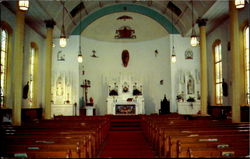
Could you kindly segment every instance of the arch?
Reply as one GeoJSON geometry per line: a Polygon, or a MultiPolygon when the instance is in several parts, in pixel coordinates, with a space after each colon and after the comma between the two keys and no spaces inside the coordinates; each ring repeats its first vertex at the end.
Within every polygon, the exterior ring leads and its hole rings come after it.
{"type": "Polygon", "coordinates": [[[72,35],[80,35],[80,34],[86,27],[99,18],[112,13],[119,12],[127,11],[128,12],[135,12],[149,17],[153,19],[163,26],[168,33],[173,34],[179,34],[179,32],[173,24],[164,16],[152,9],[148,8],[144,6],[133,4],[116,4],[114,5],[105,7],[100,9],[89,15],[80,22],[74,29],[71,34],[72,35]]]}
{"type": "Polygon", "coordinates": [[[221,40],[218,39],[214,41],[212,45],[213,55],[213,66],[214,74],[213,83],[214,83],[213,87],[214,101],[215,105],[222,105],[223,103],[223,92],[222,88],[223,80],[223,76],[222,59],[221,41],[221,40]],[[218,55],[216,55],[216,47],[219,46],[220,46],[220,52],[218,52],[217,51],[218,55]]]}
{"type": "Polygon", "coordinates": [[[13,29],[11,27],[7,22],[3,21],[0,22],[1,28],[5,29],[8,33],[9,34],[11,35],[13,33],[13,29]]]}
{"type": "MultiPolygon", "coordinates": [[[[248,78],[249,74],[249,69],[247,67],[247,63],[249,63],[249,51],[247,51],[246,52],[247,47],[246,43],[247,43],[246,31],[247,27],[249,30],[249,22],[250,21],[246,20],[240,25],[240,55],[241,65],[240,67],[244,69],[241,69],[241,74],[243,78],[241,78],[240,82],[242,90],[242,100],[241,98],[242,103],[240,104],[245,105],[249,105],[250,103],[249,96],[250,93],[248,87],[249,89],[249,82],[248,78]]],[[[248,41],[249,39],[249,33],[248,35],[248,41]]],[[[248,45],[248,50],[249,50],[249,43],[248,45]]]]}
{"type": "Polygon", "coordinates": [[[0,28],[6,31],[8,35],[7,48],[7,60],[6,76],[4,96],[3,106],[4,108],[8,108],[11,104],[12,102],[11,92],[12,86],[11,80],[12,76],[11,72],[12,64],[12,44],[13,30],[11,26],[6,22],[4,21],[0,21],[0,28]]]}
{"type": "MultiPolygon", "coordinates": [[[[32,74],[33,74],[33,78],[31,82],[30,80],[30,91],[32,88],[32,95],[31,99],[32,99],[31,107],[37,107],[37,103],[38,89],[38,73],[39,67],[38,69],[39,63],[39,51],[38,46],[35,42],[31,42],[30,44],[30,48],[33,49],[34,49],[34,54],[33,61],[34,59],[33,68],[34,70],[32,74]]],[[[31,51],[30,54],[31,56],[31,51]]]]}

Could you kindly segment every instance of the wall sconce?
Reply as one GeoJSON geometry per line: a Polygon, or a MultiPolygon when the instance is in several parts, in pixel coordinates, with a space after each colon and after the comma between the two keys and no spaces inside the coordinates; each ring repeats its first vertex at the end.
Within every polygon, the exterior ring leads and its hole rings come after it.
{"type": "Polygon", "coordinates": [[[156,51],[154,52],[156,57],[158,54],[158,50],[154,50],[156,51]]]}

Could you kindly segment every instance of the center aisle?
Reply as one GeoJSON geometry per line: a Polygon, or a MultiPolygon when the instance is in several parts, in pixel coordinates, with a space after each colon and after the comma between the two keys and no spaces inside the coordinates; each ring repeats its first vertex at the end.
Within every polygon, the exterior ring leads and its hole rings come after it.
{"type": "MultiPolygon", "coordinates": [[[[117,119],[114,119],[113,121],[115,121],[113,125],[115,128],[112,129],[112,120],[111,118],[111,130],[110,130],[104,146],[99,156],[101,158],[155,158],[154,152],[145,138],[143,132],[138,126],[140,127],[140,125],[136,124],[133,126],[138,128],[131,129],[133,121],[127,117],[124,119],[121,117],[118,118],[120,125],[121,123],[120,128],[117,124],[117,119]],[[128,123],[128,125],[125,124],[128,123]]],[[[135,120],[134,123],[138,123],[138,120],[135,120]]]]}

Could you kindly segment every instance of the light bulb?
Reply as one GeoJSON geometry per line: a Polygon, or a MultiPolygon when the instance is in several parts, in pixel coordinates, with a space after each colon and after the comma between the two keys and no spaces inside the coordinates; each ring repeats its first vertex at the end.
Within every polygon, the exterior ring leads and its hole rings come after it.
{"type": "Polygon", "coordinates": [[[245,4],[245,0],[235,0],[235,5],[237,9],[243,8],[245,4]]]}
{"type": "Polygon", "coordinates": [[[171,58],[172,63],[176,63],[176,55],[172,55],[171,58]]]}
{"type": "Polygon", "coordinates": [[[190,42],[191,46],[197,46],[198,45],[198,41],[196,36],[192,35],[191,37],[191,41],[190,42]]]}
{"type": "Polygon", "coordinates": [[[78,57],[78,63],[82,63],[83,61],[83,59],[82,54],[79,54],[78,57]]]}
{"type": "Polygon", "coordinates": [[[66,47],[67,43],[66,37],[64,36],[60,36],[60,40],[59,43],[60,47],[66,47]]]}
{"type": "Polygon", "coordinates": [[[19,0],[18,6],[19,4],[19,9],[24,11],[28,10],[29,6],[29,0],[19,0]]]}

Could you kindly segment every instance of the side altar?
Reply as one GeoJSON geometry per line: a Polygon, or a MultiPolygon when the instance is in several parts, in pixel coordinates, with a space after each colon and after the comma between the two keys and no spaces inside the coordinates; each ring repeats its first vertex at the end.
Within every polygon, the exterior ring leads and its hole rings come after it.
{"type": "Polygon", "coordinates": [[[139,81],[132,81],[130,77],[122,77],[121,76],[120,81],[110,81],[108,84],[108,91],[109,89],[107,100],[107,114],[120,115],[130,115],[145,114],[144,100],[142,87],[142,83],[139,81]]]}

